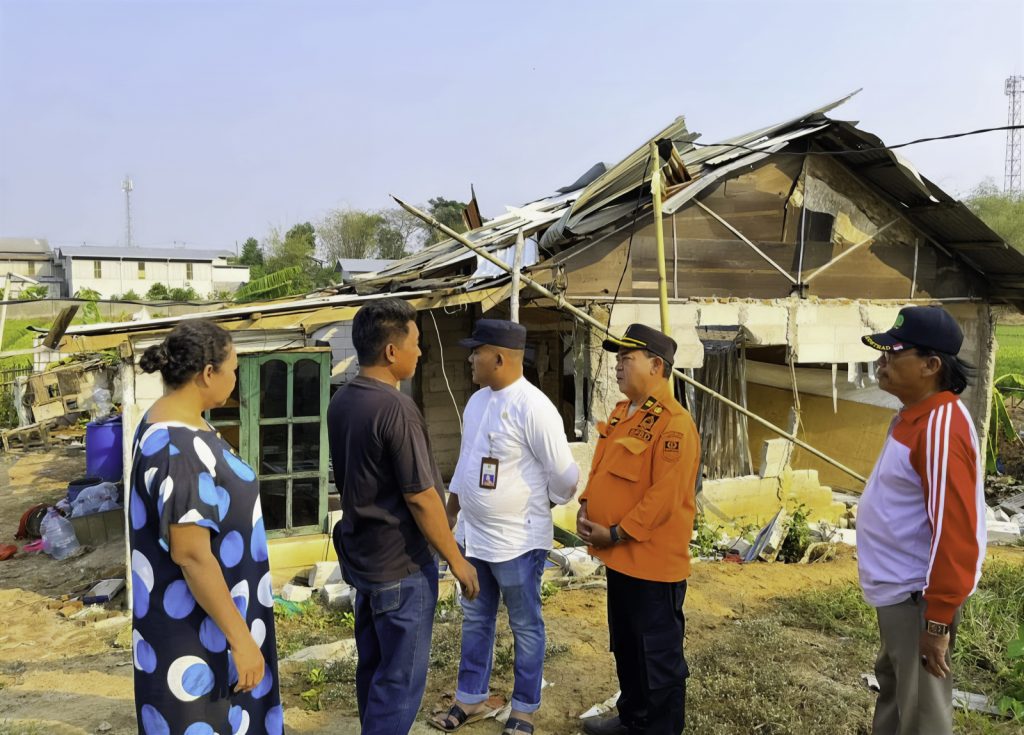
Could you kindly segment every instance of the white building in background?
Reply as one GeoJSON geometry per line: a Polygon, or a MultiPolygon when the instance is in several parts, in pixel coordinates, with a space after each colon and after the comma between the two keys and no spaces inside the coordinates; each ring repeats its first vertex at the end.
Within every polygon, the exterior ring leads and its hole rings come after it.
{"type": "MultiPolygon", "coordinates": [[[[51,298],[62,296],[63,273],[59,263],[54,260],[53,254],[46,239],[4,237],[0,239],[0,290],[6,281],[7,273],[28,278],[48,286],[51,298]]],[[[16,298],[22,290],[34,284],[30,281],[14,278],[10,284],[10,298],[16,298]]]]}
{"type": "Polygon", "coordinates": [[[191,287],[203,298],[220,291],[233,291],[249,279],[249,266],[229,264],[227,259],[234,256],[234,252],[177,248],[166,249],[111,247],[76,246],[59,248],[55,260],[63,268],[68,296],[84,288],[95,290],[105,299],[132,291],[143,297],[153,285],[159,283],[171,288],[191,287]]]}

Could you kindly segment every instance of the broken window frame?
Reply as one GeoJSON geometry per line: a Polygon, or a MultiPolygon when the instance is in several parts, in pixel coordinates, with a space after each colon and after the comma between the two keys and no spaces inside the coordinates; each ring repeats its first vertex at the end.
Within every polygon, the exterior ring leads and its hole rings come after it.
{"type": "Polygon", "coordinates": [[[255,470],[260,483],[261,505],[265,508],[269,505],[265,493],[270,483],[285,482],[284,527],[266,529],[269,538],[318,533],[323,532],[328,510],[328,446],[326,420],[329,392],[331,354],[329,348],[307,348],[302,350],[239,356],[238,384],[238,418],[218,418],[207,411],[207,420],[216,428],[239,427],[238,453],[255,470]],[[316,365],[319,385],[318,416],[294,416],[295,368],[301,361],[311,361],[316,365]],[[285,365],[285,415],[280,417],[262,417],[262,369],[264,365],[276,361],[285,365]],[[263,427],[287,426],[287,436],[284,472],[267,472],[261,461],[263,427]],[[313,423],[318,426],[317,470],[294,471],[295,434],[294,426],[313,423]],[[315,480],[317,491],[317,518],[314,524],[294,525],[294,485],[297,480],[315,480]]]}

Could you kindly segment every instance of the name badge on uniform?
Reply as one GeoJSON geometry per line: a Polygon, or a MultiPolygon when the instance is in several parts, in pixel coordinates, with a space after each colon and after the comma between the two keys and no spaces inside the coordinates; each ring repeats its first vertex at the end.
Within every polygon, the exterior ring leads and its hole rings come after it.
{"type": "Polygon", "coordinates": [[[499,459],[491,457],[483,457],[481,461],[480,476],[479,486],[483,489],[496,489],[499,466],[499,459]]]}

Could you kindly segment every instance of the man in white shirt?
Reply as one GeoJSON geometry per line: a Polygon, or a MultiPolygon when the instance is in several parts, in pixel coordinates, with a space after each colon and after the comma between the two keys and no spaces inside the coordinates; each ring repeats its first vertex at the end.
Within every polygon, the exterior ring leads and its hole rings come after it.
{"type": "Polygon", "coordinates": [[[541,607],[541,579],[553,536],[552,505],[568,503],[574,496],[580,472],[572,457],[558,411],[545,394],[522,377],[527,329],[510,321],[484,319],[477,321],[470,339],[460,341],[460,345],[471,348],[472,381],[481,387],[466,404],[460,458],[449,487],[448,516],[453,527],[461,511],[466,556],[479,573],[480,593],[474,601],[463,598],[462,654],[454,703],[448,713],[430,721],[437,728],[449,732],[488,714],[489,685],[499,598],[505,601],[515,642],[514,686],[511,715],[503,732],[508,735],[533,733],[533,714],[540,705],[545,638],[541,607]]]}

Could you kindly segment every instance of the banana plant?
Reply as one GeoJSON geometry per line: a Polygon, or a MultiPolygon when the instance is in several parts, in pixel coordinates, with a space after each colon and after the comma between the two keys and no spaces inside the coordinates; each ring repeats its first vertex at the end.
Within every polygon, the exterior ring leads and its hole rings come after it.
{"type": "Polygon", "coordinates": [[[1008,442],[1018,442],[1022,441],[1015,428],[1006,406],[1004,391],[1008,394],[1015,391],[1024,392],[1024,374],[1011,373],[998,377],[993,384],[991,418],[987,441],[986,454],[986,469],[989,474],[997,472],[997,463],[1000,435],[1008,442]]]}

